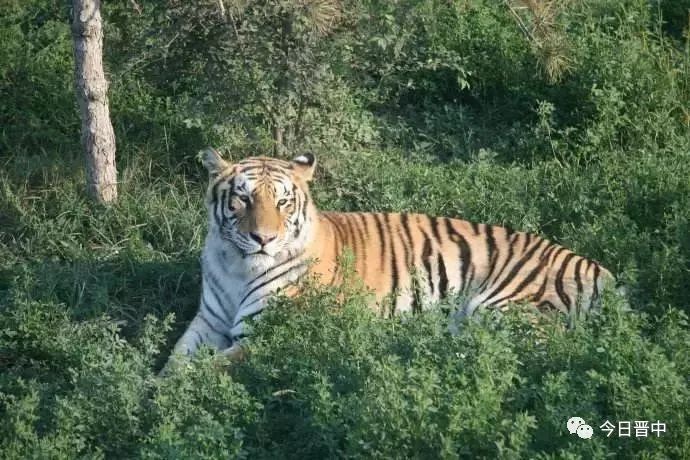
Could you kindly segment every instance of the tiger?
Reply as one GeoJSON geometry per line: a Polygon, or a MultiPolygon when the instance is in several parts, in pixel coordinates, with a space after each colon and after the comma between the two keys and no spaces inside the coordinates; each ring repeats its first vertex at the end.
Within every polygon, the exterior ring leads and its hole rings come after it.
{"type": "Polygon", "coordinates": [[[422,310],[421,299],[430,306],[453,293],[464,299],[457,310],[463,316],[469,316],[479,309],[501,309],[518,302],[529,302],[541,311],[559,311],[572,316],[597,308],[603,289],[614,280],[613,275],[599,263],[535,234],[514,231],[506,227],[471,222],[454,218],[408,213],[324,212],[317,209],[309,189],[316,165],[316,158],[312,153],[300,155],[290,161],[267,157],[249,157],[232,165],[212,148],[201,153],[201,160],[210,175],[205,202],[208,214],[208,230],[201,256],[202,286],[199,310],[173,349],[172,356],[191,355],[204,344],[231,356],[241,353],[247,319],[258,317],[265,309],[268,299],[279,290],[290,296],[298,293],[296,286],[304,276],[313,276],[322,284],[333,285],[342,281],[338,259],[346,249],[352,252],[354,273],[373,294],[372,305],[379,305],[388,298],[394,312],[416,312],[422,310]]]}

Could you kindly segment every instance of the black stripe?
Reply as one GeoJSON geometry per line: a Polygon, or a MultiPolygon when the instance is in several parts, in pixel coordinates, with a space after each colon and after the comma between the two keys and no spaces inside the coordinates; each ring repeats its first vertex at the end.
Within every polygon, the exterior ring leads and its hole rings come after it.
{"type": "MultiPolygon", "coordinates": [[[[222,310],[225,315],[223,316],[227,316],[227,312],[225,311],[223,305],[225,304],[221,300],[221,296],[217,289],[214,287],[215,280],[209,280],[210,274],[206,273],[207,282],[203,285],[206,287],[222,310]]],[[[229,318],[228,317],[226,321],[222,321],[229,323],[229,318]]],[[[202,301],[204,300],[203,297],[204,292],[202,292],[202,301]]]]}
{"type": "Polygon", "coordinates": [[[470,222],[470,224],[472,228],[475,235],[479,235],[480,233],[479,226],[478,224],[474,222],[470,222]]]}
{"type": "Polygon", "coordinates": [[[225,181],[224,179],[219,179],[212,185],[210,193],[211,200],[214,204],[217,200],[218,194],[218,187],[219,189],[221,183],[225,181]]]}
{"type": "Polygon", "coordinates": [[[297,253],[278,264],[270,268],[266,271],[254,278],[246,284],[247,288],[251,287],[253,284],[262,278],[265,277],[297,259],[303,255],[304,251],[297,253]]]}
{"type": "Polygon", "coordinates": [[[422,260],[427,277],[427,279],[430,284],[430,289],[432,298],[434,298],[435,292],[435,284],[434,280],[430,261],[432,254],[431,241],[429,237],[424,230],[420,229],[422,233],[424,241],[423,245],[422,254],[422,260]]]}
{"type": "MultiPolygon", "coordinates": [[[[205,263],[202,259],[203,267],[202,272],[202,276],[204,276],[215,284],[218,289],[225,294],[225,292],[222,288],[222,283],[220,283],[218,279],[210,268],[210,261],[205,263]]],[[[225,250],[214,253],[216,257],[215,261],[217,266],[221,271],[222,275],[229,276],[227,269],[222,262],[222,258],[226,258],[227,254],[225,250]]]]}
{"type": "Polygon", "coordinates": [[[493,285],[491,284],[498,281],[499,275],[492,282],[492,277],[498,258],[496,248],[495,238],[493,236],[493,230],[491,226],[485,225],[486,233],[485,231],[487,250],[487,256],[489,267],[489,271],[482,282],[477,289],[477,294],[482,294],[493,285]]]}
{"type": "Polygon", "coordinates": [[[468,275],[472,261],[472,255],[470,247],[465,237],[455,230],[452,225],[450,219],[446,218],[446,229],[452,241],[453,241],[459,246],[461,269],[461,276],[462,280],[461,293],[464,293],[466,289],[470,287],[468,281],[467,275],[468,275]]]}
{"type": "MultiPolygon", "coordinates": [[[[257,297],[257,298],[248,303],[244,305],[243,304],[242,310],[244,310],[257,303],[265,299],[264,297],[257,297]]],[[[241,323],[241,318],[237,320],[234,323],[233,327],[239,323],[240,321],[241,323]]]]}
{"type": "Polygon", "coordinates": [[[227,209],[228,211],[235,212],[235,208],[232,204],[232,197],[238,195],[233,195],[231,191],[229,190],[223,190],[223,209],[227,209]]]}
{"type": "Polygon", "coordinates": [[[441,252],[437,253],[438,268],[440,280],[439,283],[439,289],[440,297],[442,298],[446,297],[448,285],[448,280],[445,263],[441,252]]]}
{"type": "Polygon", "coordinates": [[[494,283],[499,280],[501,276],[507,267],[514,259],[514,249],[515,243],[513,239],[513,235],[506,233],[506,242],[508,246],[508,254],[505,261],[502,266],[497,273],[492,283],[494,283]]]}
{"type": "Polygon", "coordinates": [[[400,215],[400,225],[402,228],[402,233],[398,227],[398,236],[401,240],[403,244],[405,266],[404,271],[409,277],[412,295],[412,302],[411,307],[413,313],[421,312],[421,297],[419,276],[415,269],[414,256],[415,254],[414,245],[409,228],[408,215],[404,213],[400,215]]]}
{"type": "MultiPolygon", "coordinates": [[[[260,314],[265,310],[265,305],[264,308],[262,308],[256,311],[251,313],[252,314],[245,315],[240,318],[234,323],[233,328],[237,327],[239,324],[244,322],[248,319],[254,318],[255,317],[260,314]]],[[[257,302],[255,301],[247,305],[252,305],[257,302]]],[[[262,299],[258,299],[256,300],[260,300],[262,299]]]]}
{"type": "Polygon", "coordinates": [[[410,229],[409,224],[409,217],[406,213],[401,215],[401,224],[404,233],[408,243],[406,247],[406,251],[405,258],[408,270],[415,265],[414,261],[414,257],[416,253],[413,240],[410,229]]]}
{"type": "Polygon", "coordinates": [[[549,278],[548,273],[544,276],[544,279],[539,289],[535,294],[533,298],[533,301],[539,301],[543,296],[546,291],[546,287],[548,283],[549,278]]]}
{"type": "Polygon", "coordinates": [[[295,183],[290,180],[286,177],[277,180],[276,183],[282,185],[283,187],[283,193],[281,194],[276,185],[275,189],[276,197],[279,195],[288,195],[290,191],[288,188],[288,185],[292,185],[294,190],[295,186],[295,183]]]}
{"type": "Polygon", "coordinates": [[[357,249],[358,247],[357,233],[355,231],[353,226],[353,222],[351,218],[351,214],[345,213],[341,215],[341,221],[344,227],[345,233],[347,237],[347,245],[350,249],[354,264],[354,269],[356,270],[359,261],[363,259],[362,255],[358,253],[357,249]]]}
{"type": "Polygon", "coordinates": [[[231,336],[224,332],[217,329],[204,317],[203,312],[199,316],[207,325],[209,328],[217,334],[222,336],[227,339],[231,344],[233,340],[231,336]]]}
{"type": "Polygon", "coordinates": [[[197,339],[195,340],[194,347],[196,348],[201,343],[203,343],[203,338],[201,334],[195,329],[191,331],[196,335],[197,339]]]}
{"type": "Polygon", "coordinates": [[[225,219],[225,208],[226,204],[225,201],[227,198],[227,194],[224,189],[220,194],[219,200],[216,200],[213,216],[216,218],[216,224],[218,224],[218,227],[222,227],[225,219]]]}
{"type": "Polygon", "coordinates": [[[486,278],[490,279],[495,269],[497,263],[498,255],[496,246],[496,242],[493,233],[493,227],[489,225],[485,225],[485,234],[489,264],[489,272],[486,278]]]}
{"type": "Polygon", "coordinates": [[[366,225],[362,219],[362,212],[351,213],[350,215],[352,219],[352,224],[356,231],[360,241],[362,242],[362,246],[366,245],[367,241],[367,232],[366,225]]]}
{"type": "MultiPolygon", "coordinates": [[[[504,301],[512,298],[516,296],[536,278],[539,273],[541,273],[548,264],[549,255],[557,246],[547,244],[545,248],[539,256],[540,262],[536,268],[530,272],[510,294],[505,295],[501,298],[489,303],[488,306],[496,305],[504,301]]],[[[492,297],[490,297],[485,300],[487,301],[492,297]]]]}
{"type": "MultiPolygon", "coordinates": [[[[498,293],[504,289],[515,278],[522,268],[531,258],[536,251],[541,245],[546,240],[539,239],[536,245],[535,245],[525,254],[518,260],[509,273],[503,280],[487,297],[487,299],[491,299],[498,293]]],[[[547,249],[549,246],[547,243],[547,249]]]]}
{"type": "MultiPolygon", "coordinates": [[[[340,253],[341,245],[339,241],[339,230],[337,225],[326,212],[321,215],[330,223],[331,227],[331,231],[334,249],[334,256],[336,260],[340,253]]],[[[331,281],[330,279],[330,284],[335,283],[341,266],[337,263],[335,263],[333,267],[331,281]]]]}
{"type": "Polygon", "coordinates": [[[414,242],[410,228],[409,215],[405,213],[400,215],[400,225],[402,228],[405,235],[402,239],[408,242],[404,245],[405,251],[405,271],[410,273],[410,282],[412,285],[412,313],[418,313],[422,311],[422,297],[421,286],[419,280],[419,275],[416,270],[412,271],[412,269],[415,265],[415,252],[414,242]]]}
{"type": "Polygon", "coordinates": [[[347,245],[347,240],[344,229],[342,227],[342,223],[340,217],[341,216],[331,215],[332,221],[333,222],[337,232],[340,246],[340,252],[335,256],[341,257],[344,252],[347,245]]]}
{"type": "Polygon", "coordinates": [[[525,238],[524,245],[521,252],[524,253],[532,242],[532,235],[528,233],[526,233],[524,234],[525,238]]]}
{"type": "MultiPolygon", "coordinates": [[[[220,227],[225,219],[224,208],[229,205],[234,193],[235,177],[233,175],[227,183],[228,187],[224,189],[221,197],[220,198],[220,204],[216,203],[216,207],[220,207],[220,217],[218,221],[217,219],[217,223],[220,227]]],[[[214,200],[217,193],[217,189],[214,189],[214,200]]],[[[219,183],[215,184],[218,185],[219,183]]]]}
{"type": "MultiPolygon", "coordinates": [[[[485,293],[489,289],[497,282],[498,282],[502,273],[504,268],[506,268],[508,264],[511,260],[512,256],[510,253],[510,247],[508,256],[504,265],[501,270],[500,270],[492,281],[491,275],[491,271],[485,275],[483,280],[478,286],[476,290],[477,295],[481,295],[485,293]]],[[[490,257],[489,262],[490,264],[490,257]]]]}
{"type": "Polygon", "coordinates": [[[309,195],[306,193],[300,196],[304,199],[301,202],[302,209],[301,210],[303,221],[304,222],[306,222],[307,218],[307,214],[309,202],[309,195]]]}
{"type": "Polygon", "coordinates": [[[251,295],[259,289],[267,285],[285,275],[296,269],[301,268],[306,265],[306,262],[302,262],[289,268],[267,280],[266,280],[252,288],[242,299],[239,303],[239,307],[242,308],[244,303],[250,295],[251,295]]]}
{"type": "Polygon", "coordinates": [[[367,239],[361,225],[360,213],[356,213],[354,214],[350,214],[352,221],[352,225],[354,229],[357,236],[361,242],[360,253],[358,258],[362,265],[362,276],[366,276],[367,270],[367,239]]]}
{"type": "Polygon", "coordinates": [[[380,247],[381,251],[380,258],[380,270],[384,270],[385,262],[386,250],[386,246],[385,235],[382,222],[380,219],[380,214],[378,213],[371,214],[371,215],[375,222],[379,237],[380,241],[380,247]]]}
{"type": "Polygon", "coordinates": [[[220,179],[216,181],[212,187],[211,194],[211,198],[214,203],[214,205],[217,200],[217,194],[218,188],[220,185],[222,181],[223,183],[225,179],[220,179]]]}
{"type": "Polygon", "coordinates": [[[348,235],[348,245],[352,251],[353,255],[356,258],[357,251],[356,250],[358,243],[356,235],[349,214],[341,214],[342,222],[346,230],[346,235],[348,235]]]}
{"type": "Polygon", "coordinates": [[[408,273],[413,265],[411,261],[412,255],[411,251],[409,247],[409,241],[403,235],[404,231],[401,231],[400,226],[396,226],[396,232],[392,234],[392,238],[395,237],[395,239],[399,240],[401,244],[403,253],[402,257],[403,265],[403,273],[408,273]]]}
{"type": "Polygon", "coordinates": [[[582,281],[580,272],[582,264],[585,259],[581,257],[576,264],[574,269],[575,273],[575,279],[577,287],[576,307],[579,307],[582,301],[583,289],[584,289],[582,281]]]}
{"type": "Polygon", "coordinates": [[[593,290],[590,302],[590,310],[593,309],[596,301],[599,297],[598,284],[598,280],[600,271],[599,267],[597,263],[593,263],[594,265],[593,289],[593,290]]]}
{"type": "Polygon", "coordinates": [[[555,285],[557,293],[560,299],[564,304],[567,308],[569,313],[571,305],[571,300],[565,291],[563,283],[563,277],[569,263],[571,259],[575,257],[575,253],[571,253],[566,256],[561,264],[556,276],[555,285]]]}
{"type": "Polygon", "coordinates": [[[421,290],[421,286],[419,280],[413,276],[411,280],[413,287],[413,295],[412,304],[411,308],[413,313],[421,313],[422,309],[421,304],[422,296],[423,294],[421,290]]]}
{"type": "Polygon", "coordinates": [[[429,223],[431,227],[433,236],[438,244],[441,245],[441,239],[440,234],[438,229],[439,219],[437,218],[428,217],[429,223]]]}
{"type": "Polygon", "coordinates": [[[397,265],[397,260],[393,235],[392,229],[390,221],[390,214],[384,214],[385,222],[389,231],[390,237],[391,255],[390,259],[391,267],[391,275],[392,287],[391,292],[395,295],[394,304],[394,312],[397,305],[398,296],[396,295],[396,291],[399,285],[399,277],[397,265]]]}
{"type": "MultiPolygon", "coordinates": [[[[222,279],[223,275],[228,276],[228,273],[226,265],[228,253],[227,253],[226,249],[222,249],[219,251],[215,251],[211,253],[202,253],[201,259],[202,271],[202,276],[207,275],[212,276],[214,283],[218,281],[214,275],[211,269],[212,260],[216,262],[216,266],[219,268],[222,279]]],[[[220,283],[218,283],[219,287],[222,287],[220,283]]]]}
{"type": "Polygon", "coordinates": [[[555,261],[561,253],[568,250],[567,248],[561,246],[557,246],[560,248],[551,256],[553,261],[554,263],[555,261]]]}
{"type": "Polygon", "coordinates": [[[288,222],[289,222],[296,227],[300,227],[300,231],[302,224],[306,223],[306,220],[302,219],[301,212],[300,214],[301,199],[296,197],[291,213],[288,218],[288,222]]]}
{"type": "Polygon", "coordinates": [[[202,298],[202,310],[208,311],[213,317],[214,318],[225,326],[229,328],[230,324],[216,312],[211,307],[206,300],[202,298]]]}
{"type": "Polygon", "coordinates": [[[476,268],[473,263],[470,262],[468,277],[467,283],[467,290],[471,289],[474,279],[474,277],[476,273],[476,268]]]}
{"type": "Polygon", "coordinates": [[[295,209],[290,217],[293,219],[292,224],[294,225],[295,229],[293,233],[293,238],[296,239],[299,237],[306,223],[306,218],[300,218],[301,216],[300,206],[304,205],[301,195],[295,193],[294,198],[294,205],[295,209]]]}
{"type": "Polygon", "coordinates": [[[217,190],[218,182],[214,187],[212,194],[212,202],[214,219],[218,227],[222,227],[222,224],[224,219],[223,200],[222,196],[218,197],[217,190]]]}
{"type": "MultiPolygon", "coordinates": [[[[333,232],[332,232],[334,237],[335,255],[336,258],[340,256],[344,242],[343,239],[342,231],[339,224],[335,218],[331,213],[322,213],[323,217],[327,219],[331,224],[333,232]]],[[[336,263],[336,270],[338,270],[338,266],[336,263]]]]}
{"type": "Polygon", "coordinates": [[[360,212],[361,213],[357,213],[361,222],[361,228],[362,226],[365,241],[368,241],[370,236],[369,232],[368,221],[365,214],[360,212]]]}

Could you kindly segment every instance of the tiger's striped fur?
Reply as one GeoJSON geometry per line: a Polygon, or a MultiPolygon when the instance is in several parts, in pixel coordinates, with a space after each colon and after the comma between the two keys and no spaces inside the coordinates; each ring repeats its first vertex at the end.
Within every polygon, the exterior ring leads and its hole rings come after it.
{"type": "Polygon", "coordinates": [[[463,315],[470,315],[479,308],[502,308],[512,302],[529,301],[542,310],[556,310],[572,315],[594,308],[605,284],[613,280],[611,273],[599,264],[538,236],[501,227],[421,214],[318,212],[307,188],[316,163],[312,155],[303,155],[290,162],[269,158],[249,158],[234,165],[227,164],[214,150],[208,150],[202,160],[211,176],[206,201],[209,217],[209,227],[202,258],[202,292],[200,310],[174,349],[174,353],[191,354],[203,343],[227,350],[244,336],[244,321],[261,313],[268,297],[278,289],[294,292],[293,284],[306,274],[314,274],[325,284],[339,283],[337,258],[346,247],[352,248],[355,272],[374,293],[378,302],[393,293],[394,312],[419,311],[425,302],[434,302],[453,292],[465,300],[459,311],[463,315]]]}

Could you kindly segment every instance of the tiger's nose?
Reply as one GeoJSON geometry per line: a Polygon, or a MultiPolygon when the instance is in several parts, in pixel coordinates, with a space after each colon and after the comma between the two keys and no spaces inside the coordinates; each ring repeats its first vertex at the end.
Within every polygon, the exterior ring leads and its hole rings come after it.
{"type": "Polygon", "coordinates": [[[252,239],[263,246],[267,244],[276,239],[277,235],[278,234],[265,234],[257,232],[250,232],[249,234],[252,239]]]}

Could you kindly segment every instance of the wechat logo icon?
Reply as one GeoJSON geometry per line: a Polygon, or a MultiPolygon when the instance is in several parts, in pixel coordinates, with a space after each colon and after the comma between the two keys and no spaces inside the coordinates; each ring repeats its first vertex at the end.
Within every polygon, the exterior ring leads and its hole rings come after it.
{"type": "Polygon", "coordinates": [[[590,425],[586,424],[585,420],[580,417],[571,417],[566,424],[567,429],[570,434],[577,434],[580,438],[585,439],[590,439],[593,434],[593,429],[590,425]]]}

